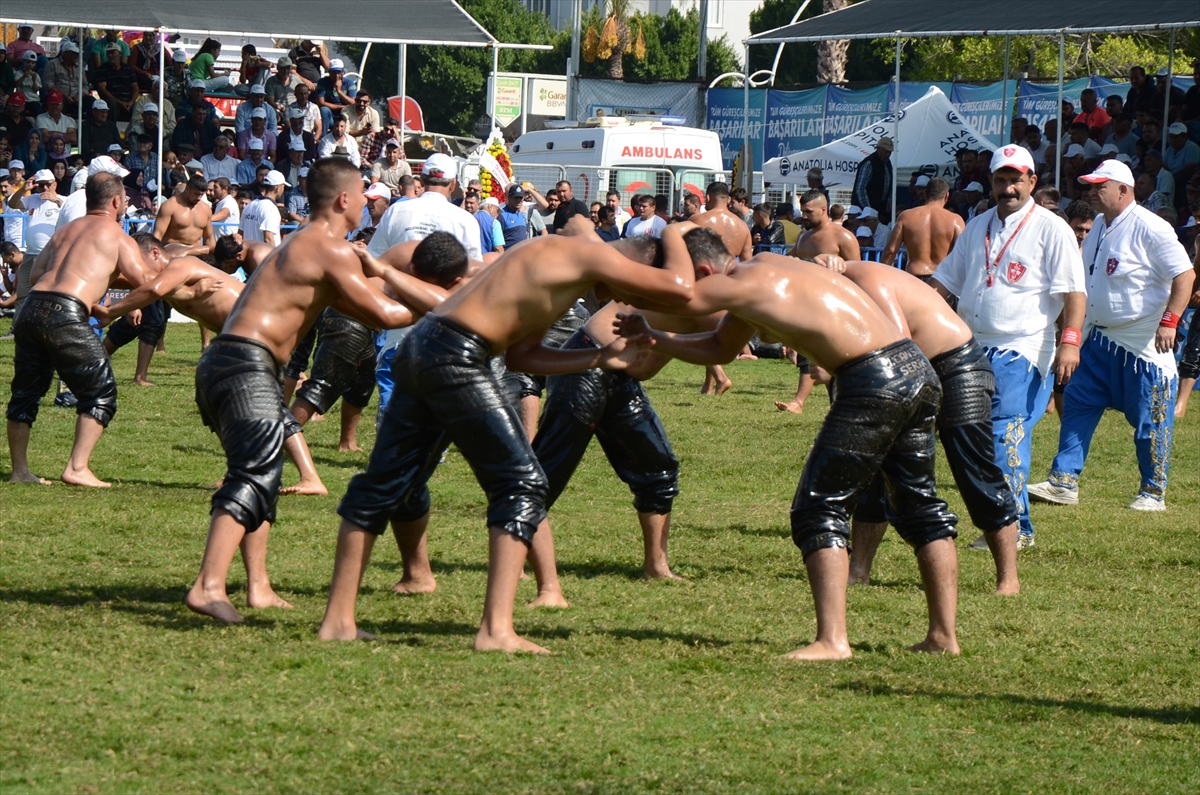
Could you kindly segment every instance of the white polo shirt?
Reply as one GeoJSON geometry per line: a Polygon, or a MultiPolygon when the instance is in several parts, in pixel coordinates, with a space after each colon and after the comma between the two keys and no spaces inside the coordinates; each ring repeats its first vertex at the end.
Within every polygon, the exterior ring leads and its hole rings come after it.
{"type": "Polygon", "coordinates": [[[959,299],[958,312],[983,346],[1012,350],[1030,360],[1045,377],[1055,352],[1055,322],[1061,313],[1067,293],[1085,291],[1086,280],[1077,242],[1068,224],[1031,200],[1001,222],[993,207],[970,221],[947,258],[938,267],[933,277],[959,299]],[[995,263],[992,285],[988,286],[987,261],[995,263]],[[1003,255],[995,262],[1005,244],[1009,244],[1003,255]],[[991,224],[990,247],[986,242],[991,224]],[[1026,216],[1028,220],[1014,237],[1026,216]]]}
{"type": "Polygon", "coordinates": [[[278,208],[274,201],[268,198],[260,197],[251,202],[246,208],[240,219],[240,230],[244,239],[261,242],[267,242],[265,232],[273,232],[278,243],[280,239],[281,216],[278,208]]]}
{"type": "MultiPolygon", "coordinates": [[[[214,209],[214,213],[228,208],[230,214],[224,219],[223,223],[234,225],[240,224],[240,209],[236,200],[232,195],[228,195],[219,201],[214,209]]],[[[221,234],[228,234],[231,226],[221,227],[221,234]]]]}
{"type": "Polygon", "coordinates": [[[35,257],[42,251],[53,235],[62,207],[60,203],[45,200],[39,196],[26,196],[23,201],[28,218],[25,237],[25,254],[29,257],[35,257]]]}
{"type": "Polygon", "coordinates": [[[1101,214],[1083,242],[1083,260],[1088,270],[1087,334],[1094,327],[1101,329],[1105,337],[1140,358],[1156,365],[1171,377],[1177,372],[1173,352],[1160,353],[1155,350],[1155,336],[1169,297],[1173,278],[1192,269],[1192,263],[1170,224],[1152,212],[1134,203],[1117,216],[1110,226],[1101,214]]]}
{"type": "Polygon", "coordinates": [[[72,192],[64,201],[56,221],[56,231],[71,222],[86,215],[86,197],[85,190],[81,188],[72,192]]]}
{"type": "Polygon", "coordinates": [[[659,215],[654,215],[648,220],[643,220],[640,216],[627,222],[623,230],[623,236],[628,237],[635,237],[641,235],[647,235],[657,238],[661,238],[662,232],[666,229],[667,223],[659,215]]]}

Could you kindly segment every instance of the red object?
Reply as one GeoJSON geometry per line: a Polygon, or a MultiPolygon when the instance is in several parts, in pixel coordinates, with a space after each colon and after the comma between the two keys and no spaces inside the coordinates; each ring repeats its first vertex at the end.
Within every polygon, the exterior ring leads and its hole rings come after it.
{"type": "Polygon", "coordinates": [[[25,96],[21,93],[15,92],[8,97],[8,104],[16,106],[24,106],[26,102],[25,96]]]}
{"type": "Polygon", "coordinates": [[[64,102],[64,97],[60,90],[52,89],[47,96],[47,103],[58,103],[60,104],[64,102]]]}
{"type": "Polygon", "coordinates": [[[1081,346],[1081,331],[1076,328],[1068,327],[1063,330],[1061,337],[1061,343],[1073,345],[1077,347],[1081,346]]]}
{"type": "Polygon", "coordinates": [[[388,116],[396,118],[399,122],[402,118],[401,109],[401,101],[404,105],[403,125],[405,130],[414,131],[421,131],[425,129],[422,110],[416,100],[411,97],[392,96],[388,100],[388,116]]]}
{"type": "Polygon", "coordinates": [[[1160,327],[1177,328],[1181,318],[1180,314],[1176,314],[1169,311],[1165,311],[1160,321],[1160,327]]]}

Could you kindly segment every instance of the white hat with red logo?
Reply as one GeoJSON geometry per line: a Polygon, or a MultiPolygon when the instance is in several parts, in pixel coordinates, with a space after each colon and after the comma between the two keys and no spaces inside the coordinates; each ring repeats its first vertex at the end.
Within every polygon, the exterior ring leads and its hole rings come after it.
{"type": "Polygon", "coordinates": [[[993,173],[1002,168],[1010,168],[1020,171],[1030,173],[1034,171],[1035,167],[1032,155],[1026,148],[1016,145],[1008,145],[996,150],[991,159],[990,170],[993,173]]]}
{"type": "Polygon", "coordinates": [[[1124,163],[1115,159],[1110,159],[1102,162],[1092,173],[1079,177],[1080,181],[1096,184],[1112,181],[1134,188],[1135,182],[1131,169],[1124,163]]]}

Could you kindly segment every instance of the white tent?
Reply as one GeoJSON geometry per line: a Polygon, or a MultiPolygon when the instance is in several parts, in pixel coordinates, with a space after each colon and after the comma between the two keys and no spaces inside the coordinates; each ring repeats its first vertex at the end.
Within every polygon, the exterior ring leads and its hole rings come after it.
{"type": "MultiPolygon", "coordinates": [[[[955,152],[964,148],[976,150],[992,147],[987,140],[969,123],[959,115],[943,92],[932,86],[926,94],[900,112],[899,129],[899,149],[892,157],[902,180],[914,170],[929,166],[939,167],[955,163],[955,152]]],[[[880,137],[893,136],[894,118],[890,115],[852,134],[820,147],[767,161],[763,167],[764,183],[803,183],[806,171],[813,167],[822,168],[824,175],[824,184],[828,187],[853,185],[859,163],[873,152],[880,137]]]]}

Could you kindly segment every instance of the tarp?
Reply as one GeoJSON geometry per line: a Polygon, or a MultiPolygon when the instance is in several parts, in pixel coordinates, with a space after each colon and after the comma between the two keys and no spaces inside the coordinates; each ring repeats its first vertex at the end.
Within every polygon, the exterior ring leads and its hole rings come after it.
{"type": "MultiPolygon", "coordinates": [[[[935,86],[930,88],[925,95],[900,113],[897,151],[893,153],[896,166],[902,173],[916,169],[925,170],[932,174],[942,174],[940,167],[955,163],[955,153],[962,148],[977,150],[990,147],[986,138],[959,114],[942,91],[935,86]]],[[[763,165],[763,181],[767,183],[803,184],[805,171],[815,166],[823,169],[825,186],[853,186],[859,163],[874,151],[880,138],[893,135],[893,116],[889,115],[875,123],[821,147],[769,160],[763,165]]]]}
{"type": "Polygon", "coordinates": [[[268,38],[312,38],[342,41],[446,45],[484,47],[494,44],[496,40],[453,0],[355,0],[352,4],[326,0],[202,0],[156,0],[147,3],[130,0],[55,0],[51,2],[25,3],[15,0],[0,5],[0,22],[141,30],[161,27],[173,32],[268,38]]]}
{"type": "Polygon", "coordinates": [[[864,0],[855,5],[752,36],[745,41],[749,44],[775,44],[786,42],[907,37],[1011,35],[1130,31],[1188,27],[1200,25],[1200,3],[1195,0],[1156,0],[1147,4],[1125,0],[1006,0],[999,2],[952,2],[948,0],[864,0]]]}

